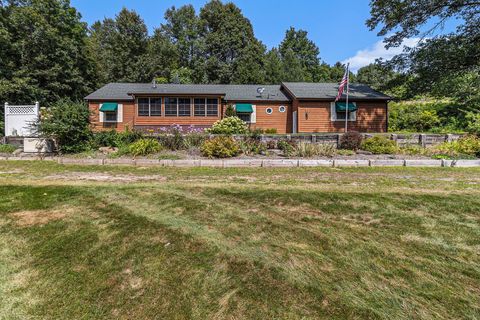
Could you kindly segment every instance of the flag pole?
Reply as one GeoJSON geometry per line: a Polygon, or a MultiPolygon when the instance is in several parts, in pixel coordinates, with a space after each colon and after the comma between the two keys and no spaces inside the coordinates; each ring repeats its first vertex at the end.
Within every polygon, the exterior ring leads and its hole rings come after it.
{"type": "Polygon", "coordinates": [[[346,107],[345,124],[345,133],[349,132],[348,131],[348,121],[349,115],[348,110],[349,104],[348,106],[349,100],[349,63],[347,63],[346,71],[347,75],[347,84],[346,101],[346,107]]]}

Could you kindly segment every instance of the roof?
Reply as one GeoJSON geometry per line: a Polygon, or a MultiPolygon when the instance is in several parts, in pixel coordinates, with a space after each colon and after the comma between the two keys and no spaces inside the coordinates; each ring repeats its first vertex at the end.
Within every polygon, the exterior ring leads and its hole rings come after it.
{"type": "Polygon", "coordinates": [[[134,100],[132,95],[153,94],[158,94],[162,95],[171,94],[185,94],[214,95],[223,96],[225,100],[238,101],[282,101],[287,102],[291,100],[283,93],[280,85],[218,85],[212,84],[208,85],[202,84],[157,84],[155,89],[151,83],[110,83],[84,98],[87,100],[134,100]],[[256,92],[259,87],[266,88],[261,96],[256,92]]]}
{"type": "MultiPolygon", "coordinates": [[[[182,94],[195,95],[212,95],[221,96],[228,101],[273,101],[286,102],[291,101],[290,94],[292,98],[303,99],[334,100],[338,92],[338,84],[332,83],[316,83],[294,82],[287,82],[280,85],[231,85],[209,84],[157,84],[155,89],[151,83],[110,83],[99,89],[86,97],[85,100],[111,100],[115,101],[124,100],[133,100],[135,95],[149,94],[168,95],[182,94]],[[257,88],[266,88],[261,95],[257,93],[257,88]]],[[[354,83],[350,85],[350,98],[353,100],[388,100],[392,98],[374,90],[366,85],[354,83]]]]}
{"type": "MultiPolygon", "coordinates": [[[[294,82],[284,82],[283,85],[292,96],[297,99],[311,99],[334,100],[338,93],[338,89],[339,85],[335,83],[316,83],[294,82]]],[[[391,97],[377,91],[364,84],[350,83],[349,88],[349,97],[353,100],[390,100],[391,97]]]]}

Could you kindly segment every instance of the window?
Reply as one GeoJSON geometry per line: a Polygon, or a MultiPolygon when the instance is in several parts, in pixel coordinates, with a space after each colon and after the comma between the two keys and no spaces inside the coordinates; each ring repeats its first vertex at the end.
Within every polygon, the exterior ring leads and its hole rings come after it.
{"type": "Polygon", "coordinates": [[[138,101],[138,116],[148,116],[150,115],[149,108],[149,98],[139,98],[138,101]]]}
{"type": "Polygon", "coordinates": [[[194,101],[194,116],[205,116],[206,114],[206,99],[204,98],[195,98],[194,101]]]}
{"type": "Polygon", "coordinates": [[[279,108],[279,112],[284,113],[286,111],[286,107],[284,106],[280,106],[279,108]]]}
{"type": "Polygon", "coordinates": [[[165,116],[177,116],[177,107],[178,99],[176,98],[165,98],[165,116]]]}
{"type": "MultiPolygon", "coordinates": [[[[331,103],[331,121],[345,121],[347,114],[345,111],[337,111],[335,103],[331,103]]],[[[354,111],[349,111],[348,114],[348,121],[356,121],[357,112],[356,110],[354,111]]],[[[356,109],[356,103],[353,103],[355,107],[356,109]]]]}
{"type": "Polygon", "coordinates": [[[191,116],[191,99],[189,98],[174,98],[168,97],[170,98],[165,98],[165,116],[175,116],[186,117],[191,116]]]}
{"type": "Polygon", "coordinates": [[[162,115],[161,110],[162,99],[160,98],[139,98],[138,101],[138,116],[160,116],[162,115]]]}
{"type": "Polygon", "coordinates": [[[239,118],[247,123],[250,123],[251,121],[251,113],[237,113],[237,117],[239,117],[239,118]]]}
{"type": "Polygon", "coordinates": [[[273,113],[273,109],[271,108],[267,108],[266,111],[266,113],[270,115],[271,114],[273,113]]]}
{"type": "Polygon", "coordinates": [[[194,100],[194,115],[197,116],[218,116],[218,99],[196,98],[194,100]]]}
{"type": "Polygon", "coordinates": [[[150,116],[161,116],[161,105],[162,101],[161,98],[150,98],[150,116]]]}
{"type": "Polygon", "coordinates": [[[178,98],[178,116],[190,116],[191,114],[191,102],[190,98],[178,98]]]}
{"type": "Polygon", "coordinates": [[[106,111],[108,112],[104,112],[104,121],[107,122],[117,122],[117,112],[113,111],[106,111]]]}
{"type": "Polygon", "coordinates": [[[207,99],[207,116],[218,116],[218,99],[207,99]]]}

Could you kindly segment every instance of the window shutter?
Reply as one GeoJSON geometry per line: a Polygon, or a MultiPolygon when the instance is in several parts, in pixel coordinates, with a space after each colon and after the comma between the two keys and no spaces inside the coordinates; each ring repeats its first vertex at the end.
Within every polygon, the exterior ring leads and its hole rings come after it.
{"type": "Polygon", "coordinates": [[[253,113],[251,114],[251,118],[250,123],[256,123],[256,105],[252,105],[253,113]]]}
{"type": "MultiPolygon", "coordinates": [[[[104,121],[104,112],[99,111],[99,121],[101,123],[105,122],[104,121]]],[[[99,109],[100,111],[100,107],[101,108],[103,104],[99,104],[99,109]]]]}
{"type": "Polygon", "coordinates": [[[117,115],[117,121],[118,123],[122,123],[123,121],[123,104],[118,104],[117,115]]]}
{"type": "Polygon", "coordinates": [[[331,121],[336,121],[337,119],[335,104],[335,102],[331,102],[331,121]]]}

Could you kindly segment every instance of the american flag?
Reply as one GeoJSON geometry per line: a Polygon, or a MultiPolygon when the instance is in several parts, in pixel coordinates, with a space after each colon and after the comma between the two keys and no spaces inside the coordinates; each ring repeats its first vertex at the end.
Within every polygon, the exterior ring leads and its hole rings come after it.
{"type": "Polygon", "coordinates": [[[347,64],[346,70],[341,82],[339,86],[338,94],[335,100],[336,101],[337,101],[341,98],[344,91],[345,86],[348,84],[349,80],[349,64],[347,64]]]}

